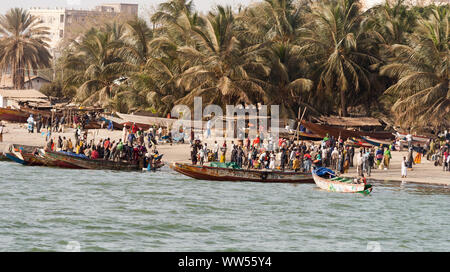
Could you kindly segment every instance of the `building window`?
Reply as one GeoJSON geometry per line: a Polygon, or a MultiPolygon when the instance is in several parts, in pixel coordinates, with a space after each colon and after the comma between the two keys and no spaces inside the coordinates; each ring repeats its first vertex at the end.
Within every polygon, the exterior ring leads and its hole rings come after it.
{"type": "Polygon", "coordinates": [[[62,38],[64,33],[63,34],[63,30],[60,30],[59,34],[60,38],[62,38]]]}
{"type": "Polygon", "coordinates": [[[60,23],[64,23],[64,16],[62,13],[60,16],[60,23]]]}

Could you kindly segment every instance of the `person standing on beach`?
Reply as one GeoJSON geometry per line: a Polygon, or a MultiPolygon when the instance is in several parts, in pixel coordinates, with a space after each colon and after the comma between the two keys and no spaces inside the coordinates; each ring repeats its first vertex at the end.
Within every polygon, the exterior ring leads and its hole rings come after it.
{"type": "Polygon", "coordinates": [[[3,133],[4,127],[3,123],[0,123],[0,142],[3,142],[3,133]]]}
{"type": "Polygon", "coordinates": [[[389,169],[390,159],[392,158],[390,150],[390,148],[387,148],[384,153],[384,170],[385,170],[389,169]]]}
{"type": "Polygon", "coordinates": [[[401,174],[402,176],[400,177],[405,178],[407,177],[407,164],[406,157],[403,157],[401,165],[401,174]]]}
{"type": "Polygon", "coordinates": [[[34,131],[34,119],[32,114],[31,113],[28,119],[27,118],[28,127],[28,131],[29,133],[33,133],[34,131]]]}
{"type": "Polygon", "coordinates": [[[39,133],[40,133],[40,131],[42,123],[42,118],[41,114],[38,114],[36,120],[36,132],[39,133]]]}
{"type": "Polygon", "coordinates": [[[376,162],[377,166],[380,166],[381,164],[381,162],[383,158],[383,153],[384,153],[382,149],[381,144],[380,147],[377,149],[376,154],[376,162]]]}
{"type": "Polygon", "coordinates": [[[226,157],[227,145],[225,140],[221,149],[222,153],[220,158],[220,162],[222,163],[226,162],[226,158],[225,155],[226,157]]]}
{"type": "Polygon", "coordinates": [[[127,138],[127,127],[125,126],[123,126],[122,135],[122,142],[126,142],[127,138]]]}
{"type": "Polygon", "coordinates": [[[414,148],[410,147],[408,153],[408,158],[407,162],[408,168],[412,169],[413,161],[414,161],[413,156],[413,149],[414,148]]]}
{"type": "Polygon", "coordinates": [[[353,167],[354,165],[353,160],[354,162],[354,158],[355,150],[353,146],[351,146],[349,150],[350,163],[350,167],[353,167]]]}

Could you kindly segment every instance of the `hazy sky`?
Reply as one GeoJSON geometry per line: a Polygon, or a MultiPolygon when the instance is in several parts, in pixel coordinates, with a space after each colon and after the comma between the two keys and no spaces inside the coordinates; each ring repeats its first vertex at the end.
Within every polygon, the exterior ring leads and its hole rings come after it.
{"type": "MultiPolygon", "coordinates": [[[[139,10],[140,14],[149,10],[155,7],[160,3],[166,0],[0,0],[0,14],[3,14],[11,8],[16,7],[28,8],[33,7],[49,8],[62,7],[68,7],[78,9],[90,9],[97,5],[104,3],[132,3],[139,4],[139,10]]],[[[241,4],[247,5],[252,2],[260,0],[194,0],[194,3],[197,10],[202,11],[206,11],[216,4],[228,4],[233,6],[241,4]]]]}
{"type": "MultiPolygon", "coordinates": [[[[49,8],[62,7],[68,7],[78,9],[90,9],[102,3],[135,3],[139,4],[140,15],[145,16],[148,12],[154,8],[160,3],[166,0],[0,0],[0,14],[3,14],[11,8],[16,7],[28,8],[33,7],[49,8]]],[[[249,3],[261,1],[262,0],[194,0],[195,5],[197,10],[202,11],[206,11],[217,4],[221,4],[223,5],[228,4],[234,6],[241,4],[248,5],[249,3]]],[[[365,0],[370,3],[377,3],[383,0],[365,0]]]]}

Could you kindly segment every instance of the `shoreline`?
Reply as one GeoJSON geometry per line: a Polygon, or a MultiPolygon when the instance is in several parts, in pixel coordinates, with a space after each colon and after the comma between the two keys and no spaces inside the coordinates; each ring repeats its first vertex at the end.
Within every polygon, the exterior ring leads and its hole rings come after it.
{"type": "MultiPolygon", "coordinates": [[[[407,178],[401,178],[401,171],[400,166],[402,157],[407,155],[407,151],[393,151],[389,170],[372,169],[371,176],[366,178],[370,180],[406,183],[410,183],[426,185],[450,186],[450,171],[442,171],[442,166],[434,166],[434,162],[426,160],[426,157],[422,157],[421,163],[413,166],[413,170],[407,170],[407,178]]],[[[45,135],[35,133],[31,134],[27,132],[26,124],[6,123],[5,133],[3,135],[3,142],[0,142],[0,152],[5,152],[10,144],[17,144],[43,146],[45,145],[45,135]]],[[[164,154],[162,160],[169,165],[173,162],[190,162],[190,146],[188,143],[182,144],[171,144],[166,144],[156,145],[160,154],[164,154]]],[[[122,131],[117,130],[111,131],[104,129],[92,129],[88,131],[88,139],[94,138],[96,142],[100,139],[110,138],[112,140],[116,140],[122,137],[122,131]]],[[[56,140],[58,136],[62,136],[74,138],[74,129],[70,128],[65,128],[65,133],[51,133],[56,140]]],[[[341,175],[347,177],[353,177],[357,176],[357,171],[355,167],[349,169],[348,173],[341,175]]],[[[214,139],[210,138],[205,141],[211,149],[214,145],[214,139]]],[[[230,159],[231,148],[228,148],[226,158],[230,159]]],[[[230,147],[232,139],[227,139],[227,143],[230,147]]],[[[355,154],[359,153],[359,149],[355,149],[355,154]]],[[[218,140],[220,146],[222,141],[218,140]]]]}

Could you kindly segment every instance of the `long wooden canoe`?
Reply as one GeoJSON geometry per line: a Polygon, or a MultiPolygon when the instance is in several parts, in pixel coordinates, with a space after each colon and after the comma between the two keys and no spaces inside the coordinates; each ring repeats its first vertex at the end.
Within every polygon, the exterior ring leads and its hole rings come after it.
{"type": "Polygon", "coordinates": [[[10,122],[14,122],[25,123],[27,119],[29,116],[29,114],[23,111],[15,109],[4,108],[0,108],[0,120],[8,121],[10,122]]]}
{"type": "Polygon", "coordinates": [[[39,149],[38,151],[40,158],[44,161],[44,165],[46,166],[63,168],[74,169],[82,169],[82,168],[76,165],[65,162],[51,157],[47,155],[47,152],[43,149],[39,149]]]}
{"type": "Polygon", "coordinates": [[[329,136],[333,136],[336,138],[340,137],[344,139],[352,138],[353,137],[358,138],[362,136],[368,136],[379,139],[393,139],[396,137],[390,132],[375,132],[353,131],[341,128],[324,125],[317,124],[309,122],[302,120],[302,125],[314,133],[323,137],[324,137],[328,134],[329,136]]]}
{"type": "Polygon", "coordinates": [[[353,178],[346,178],[334,176],[332,175],[328,178],[321,177],[317,175],[313,168],[312,174],[314,181],[319,188],[332,192],[351,193],[358,193],[369,194],[372,190],[372,185],[368,184],[360,183],[354,183],[353,178]]]}
{"type": "MultiPolygon", "coordinates": [[[[412,141],[417,143],[424,144],[428,142],[431,137],[424,136],[418,135],[411,135],[412,137],[412,141]]],[[[397,137],[401,138],[401,139],[406,141],[406,136],[409,135],[405,133],[401,133],[397,132],[396,135],[397,137]]]]}
{"type": "MultiPolygon", "coordinates": [[[[141,170],[139,163],[132,162],[118,161],[113,161],[101,159],[91,159],[81,155],[71,154],[67,152],[61,152],[47,151],[46,155],[52,158],[78,167],[83,169],[104,170],[111,170],[132,171],[141,170]]],[[[155,168],[161,168],[164,164],[162,163],[155,166],[155,168]]]]}
{"type": "MultiPolygon", "coordinates": [[[[13,161],[23,165],[28,165],[30,156],[37,149],[41,147],[37,146],[20,145],[13,144],[9,146],[8,151],[5,155],[7,158],[13,161]]],[[[40,165],[37,161],[35,165],[40,165]]],[[[34,159],[33,162],[34,164],[34,159]]]]}
{"type": "Polygon", "coordinates": [[[195,165],[184,163],[173,163],[169,166],[174,170],[180,173],[193,178],[203,180],[228,181],[238,181],[261,182],[290,183],[314,183],[310,173],[303,173],[291,171],[267,170],[254,170],[238,169],[204,166],[195,165]]]}

